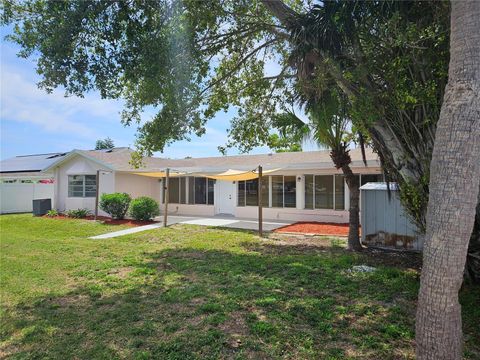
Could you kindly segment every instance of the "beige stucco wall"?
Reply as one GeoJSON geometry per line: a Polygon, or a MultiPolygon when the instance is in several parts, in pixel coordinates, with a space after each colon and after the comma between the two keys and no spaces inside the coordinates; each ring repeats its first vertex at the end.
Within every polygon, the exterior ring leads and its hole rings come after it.
{"type": "Polygon", "coordinates": [[[121,173],[117,172],[115,175],[115,192],[124,192],[129,194],[132,198],[136,198],[142,196],[146,196],[150,197],[154,199],[158,202],[160,202],[160,192],[161,188],[159,180],[160,179],[143,176],[132,174],[125,173],[121,173]]]}
{"type": "MultiPolygon", "coordinates": [[[[95,162],[89,160],[81,156],[76,156],[71,159],[63,163],[55,170],[56,190],[55,192],[57,201],[55,206],[57,210],[62,211],[83,208],[89,209],[90,211],[94,212],[95,208],[95,197],[82,198],[80,197],[68,197],[68,175],[95,175],[98,169],[108,171],[106,167],[101,166],[95,162]]],[[[114,192],[115,184],[115,175],[111,172],[100,174],[100,181],[99,194],[114,192]]],[[[106,216],[107,214],[99,210],[99,214],[106,216]]]]}

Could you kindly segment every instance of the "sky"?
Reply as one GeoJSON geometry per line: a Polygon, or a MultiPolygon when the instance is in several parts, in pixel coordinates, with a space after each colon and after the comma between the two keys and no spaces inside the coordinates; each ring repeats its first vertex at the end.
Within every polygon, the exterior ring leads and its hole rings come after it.
{"type": "MultiPolygon", "coordinates": [[[[87,93],[84,98],[74,97],[64,97],[63,91],[59,88],[50,95],[36,86],[41,79],[35,70],[34,58],[25,59],[15,56],[19,49],[17,45],[3,39],[10,29],[1,27],[0,76],[0,158],[4,159],[19,155],[69,151],[73,149],[93,149],[97,139],[111,138],[116,146],[128,146],[134,148],[136,126],[124,127],[120,121],[120,115],[123,105],[122,101],[102,100],[97,92],[87,93]]],[[[206,134],[201,137],[192,136],[191,142],[182,141],[171,144],[163,153],[155,153],[156,156],[174,158],[214,156],[221,156],[217,148],[227,143],[227,129],[231,120],[235,115],[235,111],[231,110],[226,113],[222,112],[206,124],[206,134]]],[[[259,147],[251,151],[252,154],[272,152],[266,147],[259,147]]],[[[227,155],[233,155],[239,152],[235,149],[230,149],[227,155]]],[[[144,119],[148,120],[150,114],[144,114],[144,119]]]]}

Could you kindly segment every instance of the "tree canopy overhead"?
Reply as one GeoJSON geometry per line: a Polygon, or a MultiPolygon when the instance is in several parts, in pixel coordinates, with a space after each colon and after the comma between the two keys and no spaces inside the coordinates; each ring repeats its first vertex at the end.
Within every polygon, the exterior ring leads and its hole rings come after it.
{"type": "Polygon", "coordinates": [[[4,4],[3,23],[15,23],[15,32],[10,38],[21,44],[21,56],[38,55],[38,71],[43,79],[40,85],[49,91],[58,86],[63,86],[68,94],[80,95],[96,88],[104,98],[126,98],[122,119],[125,124],[139,122],[141,111],[147,107],[156,108],[156,114],[138,130],[137,148],[144,154],[163,150],[166,143],[205,133],[205,123],[219,112],[234,106],[239,114],[231,121],[228,146],[237,146],[242,152],[263,144],[275,146],[278,141],[270,132],[278,113],[322,102],[325,93],[333,84],[343,91],[351,103],[349,114],[357,129],[369,135],[392,178],[403,185],[404,200],[421,227],[424,223],[429,163],[435,128],[447,75],[448,59],[448,4],[443,2],[389,1],[331,1],[314,4],[302,1],[259,0],[255,1],[183,0],[95,2],[75,1],[8,0],[4,4]]]}

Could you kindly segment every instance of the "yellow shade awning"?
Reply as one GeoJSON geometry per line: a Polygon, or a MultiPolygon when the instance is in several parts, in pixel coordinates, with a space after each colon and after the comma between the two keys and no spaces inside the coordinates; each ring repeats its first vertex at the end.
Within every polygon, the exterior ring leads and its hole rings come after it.
{"type": "MultiPolygon", "coordinates": [[[[256,179],[260,176],[257,171],[246,171],[234,170],[230,169],[222,173],[216,174],[202,174],[200,175],[212,179],[218,180],[235,181],[239,181],[256,179]]],[[[264,175],[280,170],[281,169],[273,169],[271,170],[261,172],[263,176],[264,175]]]]}
{"type": "MultiPolygon", "coordinates": [[[[234,181],[239,181],[257,179],[259,175],[257,171],[251,171],[237,170],[229,169],[227,171],[215,174],[207,173],[190,173],[170,172],[169,177],[190,176],[204,177],[217,180],[234,181]]],[[[160,178],[166,177],[166,171],[161,171],[159,172],[134,172],[133,174],[149,177],[160,178]]],[[[264,175],[280,170],[281,168],[274,169],[261,172],[264,175]]]]}
{"type": "MultiPolygon", "coordinates": [[[[133,174],[149,177],[160,178],[166,177],[166,172],[165,172],[159,171],[161,172],[134,172],[133,174]]],[[[169,177],[174,177],[183,176],[186,174],[184,173],[174,173],[170,172],[169,177]]]]}

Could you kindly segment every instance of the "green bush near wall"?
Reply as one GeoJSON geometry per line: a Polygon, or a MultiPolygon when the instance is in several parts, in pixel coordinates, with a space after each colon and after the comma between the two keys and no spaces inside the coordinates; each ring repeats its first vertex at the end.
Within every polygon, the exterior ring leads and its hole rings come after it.
{"type": "Polygon", "coordinates": [[[116,193],[106,194],[102,194],[100,201],[100,208],[107,213],[114,219],[123,219],[127,213],[131,200],[130,194],[124,193],[120,193],[116,193]]]}
{"type": "Polygon", "coordinates": [[[159,204],[153,199],[149,197],[140,197],[131,201],[129,211],[129,215],[136,220],[147,221],[152,219],[160,214],[159,208],[159,204]]]}

